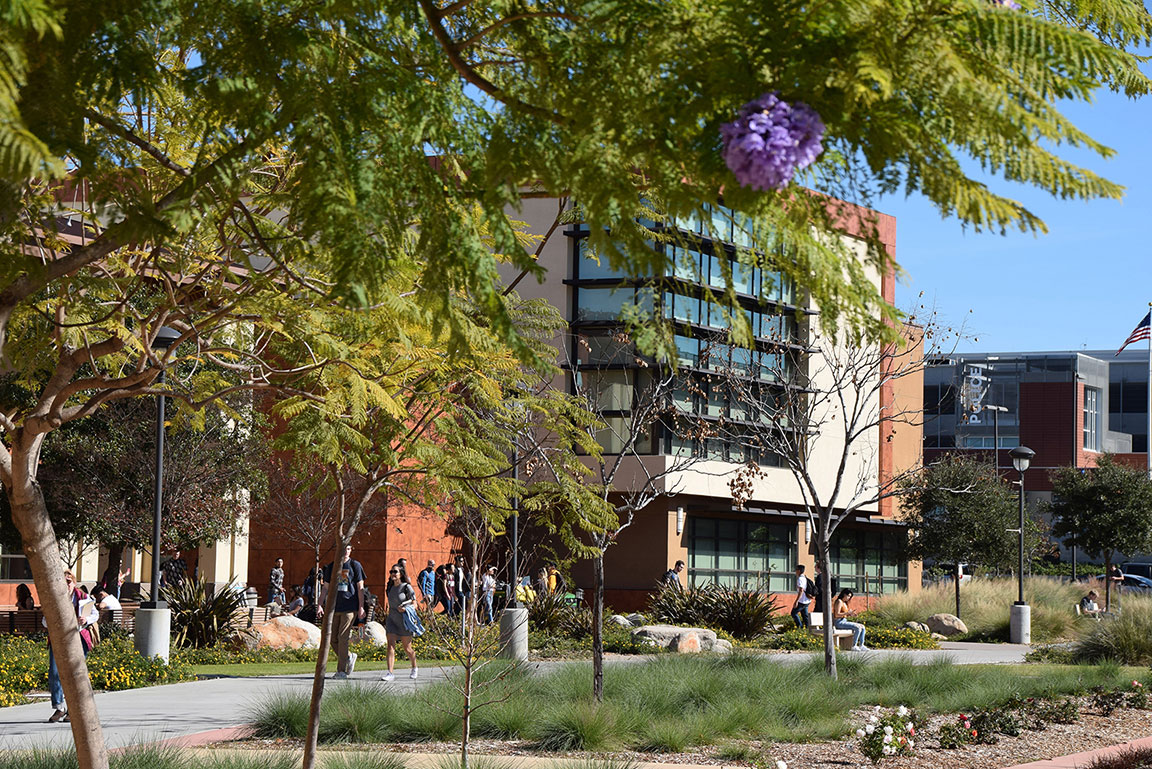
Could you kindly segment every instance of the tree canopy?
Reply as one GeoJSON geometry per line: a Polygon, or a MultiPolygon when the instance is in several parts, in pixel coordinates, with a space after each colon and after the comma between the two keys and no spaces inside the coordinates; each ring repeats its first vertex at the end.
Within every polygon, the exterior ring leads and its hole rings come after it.
{"type": "Polygon", "coordinates": [[[1102,558],[1110,565],[1113,550],[1128,555],[1152,550],[1152,483],[1144,470],[1120,463],[1114,455],[1106,453],[1098,456],[1095,468],[1084,470],[1073,467],[1064,467],[1052,472],[1053,498],[1050,508],[1053,517],[1052,532],[1067,545],[1076,545],[1092,558],[1102,558]]]}

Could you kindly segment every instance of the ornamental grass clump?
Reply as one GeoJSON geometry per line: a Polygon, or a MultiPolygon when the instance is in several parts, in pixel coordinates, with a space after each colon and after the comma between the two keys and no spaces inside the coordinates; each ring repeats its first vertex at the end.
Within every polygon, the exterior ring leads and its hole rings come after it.
{"type": "Polygon", "coordinates": [[[758,190],[782,189],[791,181],[795,173],[812,163],[823,150],[822,140],[825,127],[816,111],[802,102],[791,104],[780,99],[778,90],[766,94],[742,106],[737,119],[720,127],[723,144],[722,154],[725,162],[742,186],[758,190]]]}

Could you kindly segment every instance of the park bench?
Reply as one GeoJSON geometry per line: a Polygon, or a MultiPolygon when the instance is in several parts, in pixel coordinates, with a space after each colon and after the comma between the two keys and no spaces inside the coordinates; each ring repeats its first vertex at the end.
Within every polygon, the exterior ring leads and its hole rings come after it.
{"type": "Polygon", "coordinates": [[[39,609],[23,610],[13,608],[0,610],[0,632],[28,635],[45,631],[41,621],[43,616],[39,609]]]}
{"type": "MultiPolygon", "coordinates": [[[[852,631],[832,628],[834,642],[840,650],[850,650],[852,647],[852,631]]],[[[823,635],[824,617],[823,612],[811,612],[808,627],[809,632],[814,635],[823,635]]]]}

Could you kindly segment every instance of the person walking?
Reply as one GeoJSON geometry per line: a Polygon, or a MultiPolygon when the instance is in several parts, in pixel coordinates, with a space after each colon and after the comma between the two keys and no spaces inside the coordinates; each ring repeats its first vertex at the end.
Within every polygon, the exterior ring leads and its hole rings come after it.
{"type": "Polygon", "coordinates": [[[804,576],[805,566],[801,564],[795,568],[797,591],[791,612],[791,616],[797,627],[804,630],[810,623],[810,607],[811,599],[809,595],[809,579],[804,576]]]}
{"type": "Polygon", "coordinates": [[[481,581],[481,590],[483,597],[487,614],[487,621],[490,625],[494,620],[493,604],[496,586],[496,567],[492,566],[487,569],[481,581]]]}
{"type": "Polygon", "coordinates": [[[439,601],[443,607],[445,616],[453,616],[455,613],[455,599],[454,578],[452,570],[445,564],[437,568],[437,578],[436,593],[439,601]]]}
{"type": "Polygon", "coordinates": [[[459,615],[466,610],[472,597],[471,582],[465,563],[464,557],[462,556],[456,556],[453,570],[456,604],[456,615],[459,615]]]}
{"type": "Polygon", "coordinates": [[[405,616],[406,610],[415,606],[416,592],[410,583],[406,573],[398,565],[391,568],[386,590],[388,609],[385,625],[387,644],[387,671],[380,679],[389,683],[394,680],[394,671],[396,644],[399,640],[411,663],[410,679],[418,678],[417,660],[412,647],[413,633],[407,626],[405,616]]]}
{"type": "MultiPolygon", "coordinates": [[[[89,628],[99,622],[99,612],[94,601],[90,599],[77,588],[72,571],[65,571],[64,575],[77,619],[77,630],[80,634],[83,652],[86,657],[93,647],[93,637],[89,628]]],[[[48,682],[53,712],[48,719],[48,723],[69,722],[64,694],[50,639],[48,645],[49,656],[48,682]]],[[[42,624],[47,627],[46,620],[42,619],[42,624]]]]}
{"type": "Polygon", "coordinates": [[[417,579],[417,586],[427,607],[428,611],[433,611],[438,602],[438,597],[436,593],[436,565],[434,559],[428,559],[425,568],[419,572],[417,579]]]}
{"type": "Polygon", "coordinates": [[[333,571],[334,564],[329,564],[323,569],[319,603],[316,609],[317,618],[322,618],[330,585],[336,590],[333,621],[333,632],[335,636],[338,659],[338,667],[333,679],[346,679],[353,673],[357,656],[349,650],[350,638],[355,620],[365,618],[364,599],[365,574],[362,565],[351,558],[352,548],[350,544],[345,550],[343,559],[334,576],[333,571]]]}
{"type": "Polygon", "coordinates": [[[845,588],[839,592],[833,603],[834,629],[849,630],[853,633],[853,651],[867,651],[868,649],[865,645],[865,638],[866,630],[864,624],[847,620],[850,613],[849,605],[854,593],[851,589],[845,588]]]}
{"type": "Polygon", "coordinates": [[[677,590],[682,590],[683,586],[678,575],[685,569],[685,562],[682,560],[677,560],[672,568],[668,569],[662,576],[659,582],[660,586],[664,588],[669,588],[677,590]]]}
{"type": "Polygon", "coordinates": [[[284,588],[284,581],[285,573],[283,567],[283,558],[277,558],[270,572],[269,580],[268,603],[277,603],[281,605],[285,604],[286,600],[284,588]]]}

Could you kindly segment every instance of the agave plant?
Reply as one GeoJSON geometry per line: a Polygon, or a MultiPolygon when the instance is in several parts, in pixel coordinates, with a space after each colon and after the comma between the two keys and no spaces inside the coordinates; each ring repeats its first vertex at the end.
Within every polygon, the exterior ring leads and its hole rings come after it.
{"type": "Polygon", "coordinates": [[[205,579],[186,579],[162,588],[162,593],[172,612],[172,637],[177,646],[202,648],[237,639],[247,633],[248,617],[244,610],[246,603],[243,591],[238,589],[233,579],[221,589],[211,594],[205,579]]]}
{"type": "Polygon", "coordinates": [[[649,599],[649,609],[656,619],[673,624],[696,625],[723,630],[740,640],[749,640],[775,629],[773,617],[779,610],[774,597],[759,592],[709,584],[685,589],[665,587],[649,599]]]}
{"type": "Polygon", "coordinates": [[[591,634],[591,611],[585,606],[573,606],[565,593],[542,591],[527,605],[529,626],[532,630],[575,638],[581,638],[591,634]]]}

